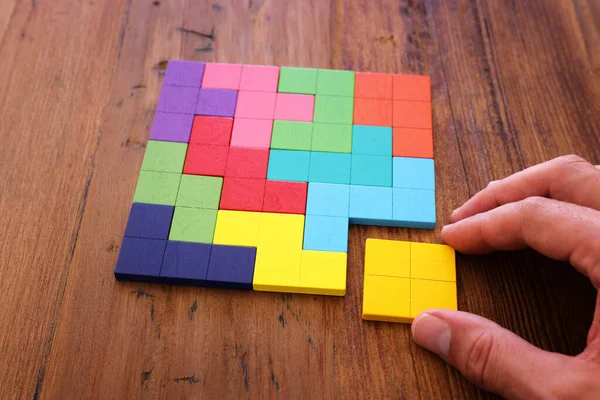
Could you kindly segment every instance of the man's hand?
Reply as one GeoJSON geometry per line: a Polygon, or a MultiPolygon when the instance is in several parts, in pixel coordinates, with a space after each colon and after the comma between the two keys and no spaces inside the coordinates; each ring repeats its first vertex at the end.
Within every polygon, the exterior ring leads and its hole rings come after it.
{"type": "MultiPolygon", "coordinates": [[[[441,232],[445,243],[464,253],[479,254],[500,250],[511,250],[530,247],[553,259],[569,261],[572,266],[590,278],[596,289],[600,288],[600,172],[595,166],[576,156],[565,156],[527,169],[502,180],[493,182],[451,214],[452,224],[444,227],[441,232]]],[[[429,310],[419,315],[413,322],[412,330],[415,341],[420,345],[436,353],[459,370],[474,384],[508,398],[527,399],[600,399],[600,299],[599,295],[593,322],[589,332],[585,352],[575,357],[542,351],[491,321],[468,313],[442,310],[429,310]]]]}

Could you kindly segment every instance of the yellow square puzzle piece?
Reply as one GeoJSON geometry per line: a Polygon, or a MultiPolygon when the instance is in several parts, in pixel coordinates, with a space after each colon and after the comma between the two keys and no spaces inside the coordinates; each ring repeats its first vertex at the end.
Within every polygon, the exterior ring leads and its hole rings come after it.
{"type": "Polygon", "coordinates": [[[257,249],[257,253],[253,278],[253,289],[259,291],[288,292],[297,293],[300,279],[300,268],[302,256],[302,252],[301,248],[296,249],[261,246],[257,249]]]}
{"type": "Polygon", "coordinates": [[[239,246],[258,247],[259,230],[261,218],[261,213],[237,211],[218,210],[213,244],[239,246]]]}
{"type": "Polygon", "coordinates": [[[365,274],[400,277],[410,278],[410,256],[411,246],[410,242],[374,239],[367,239],[365,249],[365,274]]]}
{"type": "Polygon", "coordinates": [[[416,279],[411,279],[411,317],[414,318],[420,313],[428,309],[437,308],[452,310],[457,310],[457,300],[456,283],[452,282],[416,279]]]}
{"type": "Polygon", "coordinates": [[[258,241],[258,247],[270,247],[302,249],[304,229],[304,215],[292,214],[261,213],[260,227],[258,241]]]}
{"type": "Polygon", "coordinates": [[[362,318],[366,320],[371,320],[391,322],[399,322],[410,323],[412,319],[410,311],[410,290],[411,280],[407,278],[402,278],[372,275],[365,275],[364,285],[362,318]]]}
{"type": "Polygon", "coordinates": [[[454,249],[446,245],[421,243],[411,243],[411,278],[416,279],[427,279],[454,282],[456,281],[455,258],[455,253],[454,249]]]}
{"type": "Polygon", "coordinates": [[[299,290],[301,293],[312,294],[340,296],[344,296],[346,292],[346,275],[347,253],[343,252],[331,252],[303,250],[300,271],[300,286],[299,290]]]}

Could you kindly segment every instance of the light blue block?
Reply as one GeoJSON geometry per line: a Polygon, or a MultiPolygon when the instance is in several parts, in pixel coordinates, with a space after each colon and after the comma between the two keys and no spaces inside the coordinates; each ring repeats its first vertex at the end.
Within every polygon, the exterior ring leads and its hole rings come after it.
{"type": "Polygon", "coordinates": [[[415,158],[395,157],[393,159],[393,187],[415,189],[422,189],[435,190],[435,182],[434,159],[415,158]]]}
{"type": "Polygon", "coordinates": [[[308,250],[328,251],[339,252],[347,252],[348,238],[348,230],[349,222],[347,217],[320,216],[312,215],[307,215],[305,219],[304,242],[303,249],[308,250]]]}
{"type": "Polygon", "coordinates": [[[433,229],[435,225],[436,219],[435,190],[411,189],[393,188],[393,215],[394,225],[403,227],[414,228],[433,229]]]}
{"type": "Polygon", "coordinates": [[[351,161],[352,161],[351,154],[326,152],[312,152],[310,157],[309,182],[333,183],[340,184],[350,184],[351,161]]]}
{"type": "Polygon", "coordinates": [[[306,151],[282,150],[270,150],[267,177],[268,180],[276,180],[293,181],[308,182],[309,171],[310,152],[306,151]]]}
{"type": "Polygon", "coordinates": [[[354,124],[352,135],[352,154],[379,155],[391,157],[392,155],[392,128],[390,127],[355,125],[354,124]]]}
{"type": "Polygon", "coordinates": [[[391,187],[357,186],[352,185],[350,188],[350,197],[349,216],[351,224],[374,225],[393,226],[393,200],[391,187]]]}
{"type": "Polygon", "coordinates": [[[306,215],[336,216],[341,217],[348,217],[349,213],[350,185],[333,184],[310,182],[308,186],[306,215]]]}
{"type": "Polygon", "coordinates": [[[351,179],[351,185],[358,185],[373,186],[392,187],[392,158],[388,156],[362,155],[357,154],[352,154],[351,179]]]}

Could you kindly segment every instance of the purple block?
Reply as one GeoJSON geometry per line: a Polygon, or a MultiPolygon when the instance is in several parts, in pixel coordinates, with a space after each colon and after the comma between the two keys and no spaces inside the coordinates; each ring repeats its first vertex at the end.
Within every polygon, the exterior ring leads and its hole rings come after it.
{"type": "Polygon", "coordinates": [[[173,206],[141,203],[133,203],[130,212],[124,236],[137,238],[160,239],[167,239],[169,234],[174,208],[173,206]]]}
{"type": "Polygon", "coordinates": [[[221,245],[213,245],[207,275],[208,286],[239,289],[252,289],[252,285],[256,254],[256,248],[252,247],[229,246],[221,245]]]}
{"type": "Polygon", "coordinates": [[[237,99],[237,90],[211,89],[202,88],[200,90],[196,110],[196,114],[208,116],[233,117],[235,111],[237,99]]]}
{"type": "Polygon", "coordinates": [[[193,114],[167,113],[163,112],[156,112],[150,136],[150,140],[155,140],[175,142],[189,142],[194,116],[193,114]]]}
{"type": "Polygon", "coordinates": [[[212,244],[172,241],[168,241],[162,268],[160,275],[165,283],[204,286],[206,285],[206,277],[212,244]]]}
{"type": "Polygon", "coordinates": [[[124,237],[122,243],[114,273],[116,280],[123,280],[145,282],[154,282],[159,283],[160,279],[159,277],[167,240],[162,240],[124,237]]]}
{"type": "Polygon", "coordinates": [[[163,85],[156,111],[176,113],[193,114],[195,110],[197,101],[199,88],[167,85],[163,85]]]}
{"type": "Polygon", "coordinates": [[[193,87],[200,87],[201,85],[205,64],[200,62],[196,62],[177,60],[169,60],[167,67],[164,81],[164,85],[186,86],[193,87]]]}

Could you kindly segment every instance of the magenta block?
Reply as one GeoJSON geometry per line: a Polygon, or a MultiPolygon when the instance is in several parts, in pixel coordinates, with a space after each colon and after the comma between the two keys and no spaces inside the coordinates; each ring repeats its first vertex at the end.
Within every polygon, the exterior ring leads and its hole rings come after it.
{"type": "Polygon", "coordinates": [[[163,85],[156,111],[163,112],[193,114],[195,110],[197,101],[199,88],[167,85],[163,85]]]}
{"type": "Polygon", "coordinates": [[[236,105],[238,92],[236,90],[216,89],[210,89],[202,88],[200,90],[196,110],[196,114],[209,116],[232,117],[234,116],[236,105]]]}
{"type": "Polygon", "coordinates": [[[156,112],[150,136],[151,140],[178,142],[189,142],[194,116],[193,114],[167,113],[162,112],[156,112]]]}
{"type": "Polygon", "coordinates": [[[168,63],[163,85],[187,86],[192,87],[200,87],[204,72],[205,64],[200,62],[185,61],[179,60],[170,60],[168,63]]]}

